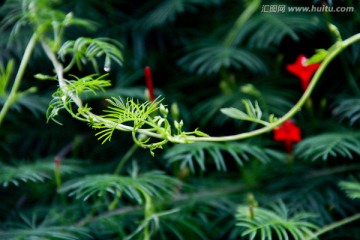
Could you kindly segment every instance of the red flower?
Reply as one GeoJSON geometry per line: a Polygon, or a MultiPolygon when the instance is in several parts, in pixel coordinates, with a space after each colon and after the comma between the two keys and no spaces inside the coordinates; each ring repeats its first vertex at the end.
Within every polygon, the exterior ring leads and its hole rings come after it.
{"type": "Polygon", "coordinates": [[[278,127],[273,130],[274,136],[274,140],[277,141],[281,141],[285,142],[285,146],[288,153],[292,153],[292,148],[293,142],[297,142],[301,141],[300,128],[296,125],[290,120],[285,121],[280,127],[278,127]]]}
{"type": "Polygon", "coordinates": [[[154,90],[153,86],[152,75],[151,68],[148,66],[146,66],[144,72],[146,84],[149,95],[149,97],[150,101],[154,101],[155,99],[154,90]]]}
{"type": "Polygon", "coordinates": [[[305,55],[299,55],[295,62],[286,66],[287,71],[299,77],[301,81],[302,87],[304,91],[306,90],[310,82],[311,78],[313,74],[319,67],[321,63],[310,64],[306,64],[304,63],[308,60],[305,55]]]}

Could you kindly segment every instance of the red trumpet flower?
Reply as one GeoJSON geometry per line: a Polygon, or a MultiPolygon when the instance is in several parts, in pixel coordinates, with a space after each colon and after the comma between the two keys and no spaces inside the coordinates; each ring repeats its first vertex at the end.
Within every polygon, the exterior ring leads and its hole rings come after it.
{"type": "Polygon", "coordinates": [[[285,121],[282,125],[278,127],[273,130],[274,136],[274,140],[277,141],[281,141],[285,142],[286,151],[289,153],[293,152],[292,151],[292,147],[294,142],[298,142],[301,141],[300,128],[296,125],[290,120],[285,121]]]}
{"type": "Polygon", "coordinates": [[[321,63],[310,64],[306,64],[304,63],[308,60],[305,55],[299,55],[295,62],[286,66],[287,71],[297,76],[301,80],[301,84],[304,91],[306,90],[310,82],[311,78],[313,74],[319,67],[321,63]]]}
{"type": "Polygon", "coordinates": [[[150,101],[154,101],[155,99],[154,89],[153,84],[151,68],[148,66],[146,66],[144,72],[145,79],[150,101]]]}

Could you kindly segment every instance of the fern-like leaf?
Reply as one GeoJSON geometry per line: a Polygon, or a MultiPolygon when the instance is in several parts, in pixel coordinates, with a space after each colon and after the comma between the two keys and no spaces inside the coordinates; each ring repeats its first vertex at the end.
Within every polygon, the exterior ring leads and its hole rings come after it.
{"type": "Polygon", "coordinates": [[[217,170],[227,170],[224,155],[226,153],[230,155],[240,166],[243,165],[243,161],[247,161],[251,158],[255,158],[264,163],[270,162],[275,159],[280,159],[284,156],[282,154],[276,151],[259,146],[251,144],[245,143],[211,143],[200,142],[184,145],[177,145],[168,150],[165,156],[169,161],[169,163],[180,162],[182,167],[188,166],[192,172],[195,172],[195,163],[200,167],[201,171],[206,171],[206,162],[209,156],[213,159],[216,166],[217,170]]]}
{"type": "MultiPolygon", "coordinates": [[[[17,96],[16,101],[12,103],[11,108],[15,110],[20,112],[24,109],[28,109],[30,111],[36,116],[40,114],[45,114],[49,100],[50,99],[46,96],[41,96],[37,95],[29,94],[28,95],[29,91],[26,91],[22,93],[18,93],[17,96]]],[[[1,93],[0,96],[0,106],[4,104],[6,102],[7,96],[1,96],[1,93]]],[[[31,91],[31,90],[35,90],[33,87],[32,89],[28,89],[31,91]]]]}
{"type": "Polygon", "coordinates": [[[352,133],[326,133],[316,136],[307,138],[303,140],[296,145],[295,151],[295,155],[301,158],[311,159],[314,161],[321,158],[321,159],[326,160],[330,157],[335,157],[339,156],[348,158],[352,159],[355,154],[360,156],[360,135],[352,133]]]}
{"type": "MultiPolygon", "coordinates": [[[[94,74],[80,78],[73,76],[76,80],[66,80],[67,86],[66,93],[62,88],[58,88],[56,92],[52,95],[52,99],[47,110],[47,116],[48,122],[50,119],[60,124],[55,118],[62,109],[67,109],[71,114],[75,114],[72,109],[72,105],[74,100],[71,96],[81,97],[81,94],[89,92],[96,94],[97,91],[104,91],[105,87],[111,86],[110,80],[103,79],[107,74],[94,78],[98,75],[94,74]]],[[[83,112],[91,109],[86,106],[78,109],[78,115],[83,112]]]]}
{"type": "MultiPolygon", "coordinates": [[[[47,179],[52,178],[55,166],[54,167],[54,162],[49,159],[46,161],[41,161],[34,163],[26,164],[22,164],[18,166],[12,166],[8,165],[0,164],[0,184],[6,187],[12,184],[17,186],[22,182],[43,182],[47,179]]],[[[75,172],[81,172],[80,168],[74,165],[62,163],[60,167],[62,174],[69,174],[75,172]]]]}
{"type": "Polygon", "coordinates": [[[0,64],[0,96],[5,95],[7,85],[9,80],[10,80],[11,74],[13,70],[14,66],[14,60],[10,60],[5,67],[3,64],[0,64]]]}
{"type": "Polygon", "coordinates": [[[344,120],[348,119],[350,123],[350,125],[352,125],[359,122],[360,118],[360,99],[358,98],[349,98],[345,99],[340,99],[337,104],[333,111],[333,116],[338,117],[340,121],[344,121],[344,120]]]}
{"type": "Polygon", "coordinates": [[[235,38],[234,44],[239,44],[248,39],[248,45],[252,47],[263,48],[268,47],[272,45],[279,45],[284,37],[289,37],[295,41],[298,41],[300,38],[298,33],[309,35],[313,34],[322,27],[321,25],[316,23],[317,22],[307,16],[302,16],[298,14],[298,16],[283,14],[261,14],[249,20],[246,25],[242,26],[242,29],[239,29],[237,36],[235,38]]]}
{"type": "Polygon", "coordinates": [[[96,91],[104,91],[104,88],[107,87],[111,86],[110,80],[107,80],[103,78],[107,76],[107,74],[95,78],[96,74],[91,75],[80,78],[73,76],[75,80],[66,81],[68,82],[68,91],[73,91],[76,95],[80,95],[84,92],[91,92],[96,95],[96,91]]]}
{"type": "Polygon", "coordinates": [[[298,240],[302,240],[313,235],[313,231],[319,228],[314,224],[308,220],[315,217],[313,214],[302,212],[290,215],[287,207],[281,202],[278,206],[274,205],[272,211],[264,208],[249,206],[239,206],[236,216],[237,222],[236,226],[243,228],[242,236],[249,236],[249,239],[252,240],[256,238],[270,240],[274,239],[281,240],[293,239],[298,240]]]}
{"type": "Polygon", "coordinates": [[[133,121],[137,127],[141,127],[147,117],[153,113],[158,110],[160,102],[158,101],[151,102],[147,101],[147,102],[141,104],[137,102],[130,98],[127,99],[125,103],[121,99],[113,98],[106,100],[112,105],[107,108],[104,112],[108,113],[104,117],[109,120],[113,121],[117,123],[122,123],[126,122],[133,121]]]}
{"type": "Polygon", "coordinates": [[[219,72],[221,68],[228,68],[233,67],[237,69],[246,68],[252,72],[256,73],[260,73],[267,72],[268,68],[266,64],[259,58],[254,54],[247,50],[233,47],[227,47],[220,45],[216,45],[214,46],[203,46],[191,51],[191,52],[179,60],[178,64],[186,70],[200,74],[213,74],[219,72]]]}
{"type": "Polygon", "coordinates": [[[103,143],[109,140],[110,142],[113,133],[115,129],[118,124],[127,123],[132,122],[134,127],[139,128],[145,124],[147,119],[150,115],[158,110],[161,101],[156,100],[152,102],[147,101],[147,102],[140,104],[139,102],[129,98],[128,98],[125,103],[122,99],[113,98],[107,100],[111,105],[103,112],[107,113],[102,117],[110,121],[114,124],[111,126],[100,124],[94,123],[93,126],[96,129],[104,129],[99,132],[95,134],[100,136],[98,139],[103,139],[103,143]]]}
{"type": "Polygon", "coordinates": [[[81,37],[74,41],[75,40],[65,42],[59,50],[58,54],[63,61],[65,60],[65,56],[72,53],[73,57],[71,63],[76,63],[79,69],[81,69],[83,64],[90,60],[93,65],[94,69],[98,72],[98,65],[95,59],[104,55],[105,57],[104,67],[104,71],[108,72],[111,68],[111,61],[115,62],[121,66],[123,61],[123,57],[121,51],[118,49],[123,46],[117,41],[112,39],[106,38],[98,38],[94,39],[81,37]]]}
{"type": "Polygon", "coordinates": [[[79,227],[67,226],[38,226],[40,227],[30,228],[14,229],[10,229],[5,232],[0,232],[0,238],[3,240],[25,239],[29,239],[55,240],[53,239],[60,240],[65,240],[88,239],[93,239],[88,233],[87,229],[79,227]]]}
{"type": "Polygon", "coordinates": [[[350,198],[356,199],[360,199],[360,182],[358,181],[341,181],[339,184],[339,185],[346,193],[350,198]]]}
{"type": "Polygon", "coordinates": [[[63,104],[67,102],[67,103],[71,104],[73,100],[68,96],[64,96],[64,91],[63,93],[62,89],[58,88],[57,91],[52,94],[52,98],[50,102],[46,113],[47,121],[52,120],[57,123],[61,125],[61,123],[60,122],[56,120],[56,118],[61,110],[66,109],[67,106],[63,104]]]}
{"type": "Polygon", "coordinates": [[[139,203],[143,203],[143,197],[144,193],[152,197],[162,198],[166,195],[171,195],[174,189],[179,183],[176,179],[169,177],[158,171],[150,172],[137,176],[130,177],[105,174],[97,175],[91,175],[81,178],[65,182],[62,186],[59,191],[63,193],[69,193],[69,196],[74,196],[78,199],[82,199],[85,201],[93,196],[104,197],[107,193],[118,196],[124,194],[128,197],[135,200],[139,203]]]}
{"type": "MultiPolygon", "coordinates": [[[[94,22],[87,20],[76,18],[74,18],[73,14],[66,14],[62,11],[57,9],[53,6],[56,1],[52,0],[44,1],[22,0],[10,0],[5,2],[1,9],[1,13],[6,13],[5,17],[2,20],[0,29],[5,29],[12,25],[13,25],[10,38],[11,39],[19,32],[21,28],[29,25],[35,29],[42,29],[42,31],[51,30],[56,31],[58,35],[61,28],[70,26],[71,25],[75,25],[86,28],[91,30],[94,29],[94,22]],[[54,27],[54,23],[58,23],[56,27],[54,27]]],[[[56,41],[59,39],[55,39],[56,41]]]]}
{"type": "Polygon", "coordinates": [[[194,11],[200,6],[206,5],[215,4],[219,2],[219,0],[209,0],[205,1],[193,0],[167,0],[169,1],[164,1],[159,4],[146,16],[143,22],[142,26],[143,26],[149,29],[153,27],[157,27],[162,25],[166,23],[173,22],[178,14],[188,11],[194,11]]]}

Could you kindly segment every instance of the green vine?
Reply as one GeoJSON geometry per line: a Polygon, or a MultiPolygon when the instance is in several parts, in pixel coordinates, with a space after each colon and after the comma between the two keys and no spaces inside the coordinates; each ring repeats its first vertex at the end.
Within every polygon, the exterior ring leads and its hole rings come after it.
{"type": "MultiPolygon", "coordinates": [[[[225,136],[210,136],[197,129],[190,131],[183,131],[184,121],[179,119],[171,120],[168,116],[169,111],[163,98],[159,97],[153,101],[140,102],[139,100],[131,98],[123,99],[114,97],[106,99],[108,107],[103,110],[103,114],[95,114],[87,103],[83,103],[83,96],[88,93],[95,94],[99,91],[105,91],[105,88],[111,86],[111,81],[107,78],[109,74],[99,74],[103,70],[109,73],[112,63],[123,65],[123,57],[120,49],[122,45],[117,41],[106,38],[81,38],[64,42],[63,35],[67,26],[73,24],[87,25],[80,20],[74,19],[72,14],[52,14],[57,17],[49,17],[50,21],[41,21],[41,14],[37,16],[39,9],[29,7],[29,14],[25,16],[31,24],[35,32],[29,41],[20,64],[10,92],[0,112],[0,125],[2,124],[8,111],[18,98],[20,85],[36,44],[40,43],[47,57],[53,65],[56,77],[38,74],[38,78],[58,80],[58,88],[53,95],[47,113],[47,118],[61,124],[56,118],[61,110],[65,110],[74,118],[88,124],[98,132],[94,135],[104,143],[111,140],[115,130],[131,133],[132,138],[135,144],[121,159],[113,174],[118,175],[125,164],[136,150],[140,147],[149,149],[153,157],[155,149],[161,148],[170,142],[183,144],[199,142],[224,142],[241,140],[251,138],[273,130],[296,115],[307,102],[324,72],[333,59],[355,42],[360,41],[360,33],[343,40],[335,26],[330,25],[330,30],[335,33],[337,40],[328,50],[320,50],[308,62],[321,62],[320,66],[313,76],[309,85],[295,105],[285,114],[280,117],[270,114],[264,114],[258,102],[253,103],[249,100],[243,100],[245,111],[234,108],[224,108],[219,110],[228,117],[258,124],[263,127],[247,132],[225,136]],[[80,77],[72,75],[67,73],[74,67],[81,69],[87,62],[91,63],[96,74],[80,77]],[[103,68],[99,68],[99,63],[103,64],[103,68]],[[70,62],[65,61],[70,55],[70,62]]],[[[144,223],[140,226],[143,233],[143,239],[150,240],[151,235],[150,222],[155,214],[154,209],[155,204],[150,193],[143,188],[139,188],[144,206],[144,223]]],[[[224,44],[227,48],[232,45],[236,36],[236,29],[243,24],[259,9],[260,1],[254,1],[238,19],[233,28],[225,39],[224,44]]],[[[316,237],[343,225],[360,219],[359,213],[329,225],[313,233],[309,239],[316,237]]],[[[9,72],[13,65],[10,61],[6,70],[1,69],[1,76],[0,93],[4,94],[6,84],[10,77],[9,72]]],[[[56,167],[55,172],[57,188],[61,189],[60,165],[56,167]]],[[[98,176],[99,181],[105,177],[110,184],[117,180],[122,183],[123,178],[113,178],[113,176],[98,176]]],[[[109,206],[110,211],[114,209],[120,196],[117,191],[114,200],[109,206]]],[[[263,209],[263,215],[269,216],[270,221],[274,218],[272,212],[263,209]]],[[[252,219],[241,225],[245,226],[258,224],[252,219]]],[[[287,226],[286,218],[278,218],[283,221],[281,225],[287,226]]],[[[92,185],[88,184],[90,190],[92,185]]]]}
{"type": "MultiPolygon", "coordinates": [[[[96,135],[101,135],[100,139],[110,140],[112,134],[115,129],[121,131],[132,132],[134,141],[142,147],[152,149],[160,148],[168,142],[179,143],[206,142],[219,142],[241,140],[253,137],[267,132],[277,127],[294,116],[302,108],[313,91],[321,76],[330,62],[346,48],[355,42],[360,40],[360,33],[342,41],[338,41],[330,47],[319,68],[314,75],[307,89],[297,103],[283,116],[279,118],[271,117],[268,122],[253,117],[248,115],[254,110],[259,114],[260,109],[257,104],[256,110],[253,106],[253,109],[241,114],[247,116],[244,120],[260,123],[265,126],[250,132],[227,136],[208,136],[204,133],[198,130],[191,132],[182,132],[183,123],[175,121],[172,125],[168,120],[166,114],[159,115],[154,117],[150,114],[160,109],[161,100],[159,98],[153,103],[146,102],[141,104],[133,99],[127,99],[125,104],[119,100],[108,100],[112,106],[104,112],[110,112],[110,115],[99,116],[94,114],[89,111],[83,111],[80,119],[69,107],[69,101],[73,102],[81,109],[83,105],[78,92],[70,88],[69,85],[63,77],[63,69],[62,65],[56,58],[54,53],[43,41],[43,47],[49,58],[52,62],[57,73],[60,88],[63,94],[62,98],[64,98],[63,104],[65,109],[74,117],[80,120],[88,122],[95,128],[100,129],[105,129],[96,135]],[[148,137],[145,141],[141,141],[137,140],[136,133],[143,134],[148,137]],[[163,140],[153,143],[148,143],[150,138],[161,139],[163,140]],[[124,124],[126,122],[133,122],[132,126],[124,124]],[[176,134],[171,133],[173,128],[177,130],[176,134]],[[121,115],[127,115],[122,119],[121,115]],[[148,125],[148,129],[143,127],[148,125]],[[117,116],[114,112],[118,112],[117,116]]],[[[163,105],[164,111],[167,110],[163,105]]]]}
{"type": "MultiPolygon", "coordinates": [[[[88,61],[92,62],[95,72],[99,71],[97,61],[99,57],[105,56],[104,71],[110,71],[111,61],[121,65],[123,61],[122,52],[118,49],[122,45],[116,41],[105,38],[80,38],[76,40],[65,42],[61,47],[61,40],[65,27],[72,23],[76,24],[79,22],[70,14],[62,14],[63,19],[55,19],[53,24],[33,21],[35,27],[42,26],[42,35],[34,34],[27,47],[11,92],[0,114],[0,125],[14,99],[27,64],[35,44],[39,39],[46,54],[52,63],[55,70],[59,88],[54,94],[48,110],[48,119],[56,120],[59,111],[64,109],[77,119],[88,123],[95,129],[101,130],[96,135],[104,142],[111,140],[112,135],[115,130],[130,132],[135,143],[141,147],[150,149],[151,154],[154,155],[153,150],[157,148],[161,148],[167,143],[220,142],[240,140],[250,138],[267,132],[279,126],[300,111],[313,91],[321,76],[330,62],[347,47],[360,39],[360,33],[345,40],[341,39],[335,25],[328,26],[337,37],[337,41],[327,51],[323,50],[316,56],[311,59],[323,60],[321,65],[314,75],[307,89],[297,103],[282,117],[277,118],[272,114],[268,120],[261,119],[262,113],[258,103],[253,104],[248,100],[244,100],[246,112],[235,109],[221,109],[223,113],[230,117],[261,124],[263,127],[252,131],[228,136],[209,136],[197,129],[190,132],[183,131],[183,120],[171,122],[167,117],[168,109],[162,103],[163,99],[158,98],[153,102],[140,103],[138,100],[130,99],[125,100],[114,98],[107,100],[110,106],[104,111],[105,115],[97,115],[91,112],[92,108],[82,102],[82,94],[89,92],[95,93],[99,90],[104,91],[104,88],[110,86],[110,81],[105,79],[106,75],[100,76],[94,74],[80,78],[70,75],[65,77],[65,73],[76,64],[80,68],[88,61]],[[59,58],[63,61],[66,55],[71,55],[71,62],[65,67],[59,58]],[[48,28],[53,28],[53,40],[44,34],[48,28]],[[139,138],[139,134],[146,137],[139,138]],[[73,80],[67,80],[69,76],[73,80]]],[[[239,24],[249,18],[245,16],[241,15],[239,24]]],[[[258,9],[258,4],[254,3],[254,9],[258,9]]],[[[253,9],[249,8],[249,15],[253,13],[253,9]]]]}
{"type": "MultiPolygon", "coordinates": [[[[29,42],[27,46],[22,59],[12,87],[10,92],[0,112],[0,127],[6,115],[6,114],[11,106],[12,105],[14,104],[19,96],[18,90],[27,66],[29,62],[32,53],[34,49],[36,43],[38,39],[38,37],[36,33],[35,32],[29,41],[29,42]]],[[[5,82],[9,79],[4,79],[5,82]]]]}

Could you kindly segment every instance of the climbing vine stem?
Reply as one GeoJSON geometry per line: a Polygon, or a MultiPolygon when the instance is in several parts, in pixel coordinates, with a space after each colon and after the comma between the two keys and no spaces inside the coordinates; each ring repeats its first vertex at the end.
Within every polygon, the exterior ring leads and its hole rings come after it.
{"type": "Polygon", "coordinates": [[[32,53],[38,38],[36,33],[34,33],[30,39],[28,44],[26,48],[22,59],[18,70],[13,84],[10,92],[0,112],[0,127],[6,115],[6,114],[11,106],[16,100],[18,96],[18,90],[27,66],[29,62],[32,53]]]}
{"type": "MultiPolygon", "coordinates": [[[[168,141],[176,143],[207,142],[220,142],[240,140],[257,136],[272,130],[291,118],[297,113],[299,112],[310,96],[323,73],[331,61],[347,47],[355,42],[360,40],[360,34],[357,34],[343,41],[339,40],[332,46],[330,47],[326,56],[323,60],[320,66],[314,75],[307,89],[297,103],[284,115],[276,120],[271,122],[263,127],[249,132],[226,136],[208,136],[201,134],[179,134],[174,136],[169,133],[160,131],[154,132],[154,128],[150,129],[139,128],[125,125],[120,123],[116,123],[105,118],[94,114],[89,111],[82,112],[82,118],[80,118],[71,111],[72,110],[67,109],[72,115],[80,120],[84,121],[101,123],[104,127],[113,128],[123,131],[135,133],[140,133],[150,137],[164,140],[157,143],[144,145],[143,147],[160,147],[168,141]]],[[[55,54],[51,49],[43,40],[42,42],[43,47],[50,60],[51,60],[57,73],[59,85],[65,95],[68,95],[78,107],[82,107],[82,102],[80,98],[68,91],[68,87],[63,75],[63,66],[57,59],[55,54]]]]}
{"type": "Polygon", "coordinates": [[[310,96],[319,80],[324,71],[331,61],[347,47],[355,42],[360,40],[360,33],[359,33],[343,41],[337,41],[333,46],[329,48],[330,50],[320,66],[314,75],[308,87],[302,96],[296,104],[282,117],[266,126],[256,130],[250,132],[227,136],[215,137],[189,137],[188,140],[191,141],[213,141],[217,142],[224,141],[231,141],[240,140],[253,137],[267,132],[279,126],[287,120],[293,117],[296,113],[300,111],[302,107],[310,96]]]}

